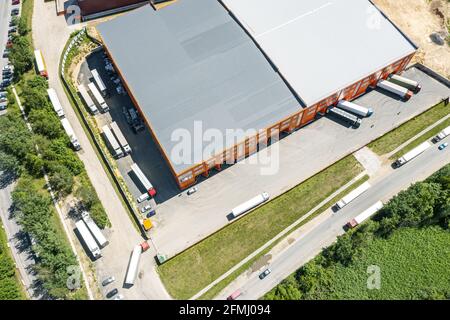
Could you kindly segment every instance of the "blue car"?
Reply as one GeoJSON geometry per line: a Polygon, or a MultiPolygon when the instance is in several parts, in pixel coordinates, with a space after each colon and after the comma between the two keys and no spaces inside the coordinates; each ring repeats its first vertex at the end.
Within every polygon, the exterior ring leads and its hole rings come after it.
{"type": "Polygon", "coordinates": [[[448,147],[449,144],[447,142],[445,143],[444,143],[439,146],[439,150],[443,150],[448,147]]]}

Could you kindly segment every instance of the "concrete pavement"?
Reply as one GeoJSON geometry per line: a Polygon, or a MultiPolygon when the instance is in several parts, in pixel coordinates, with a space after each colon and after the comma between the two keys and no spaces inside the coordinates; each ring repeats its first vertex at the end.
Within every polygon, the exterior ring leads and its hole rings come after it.
{"type": "Polygon", "coordinates": [[[380,200],[385,203],[394,196],[414,183],[423,180],[450,162],[450,148],[440,152],[435,145],[410,163],[396,170],[391,170],[386,174],[370,180],[372,187],[365,193],[341,210],[336,213],[329,210],[312,221],[309,226],[305,225],[295,235],[291,235],[289,241],[290,245],[278,252],[274,253],[268,265],[255,272],[243,274],[219,294],[217,299],[224,299],[238,288],[243,294],[237,299],[250,300],[258,299],[291,274],[318,254],[324,248],[334,243],[337,237],[344,233],[343,226],[350,220],[373,204],[380,200]],[[266,267],[271,268],[272,273],[263,280],[259,280],[259,275],[266,267]]]}
{"type": "MultiPolygon", "coordinates": [[[[110,244],[102,250],[103,257],[94,263],[99,280],[106,276],[114,275],[117,279],[115,285],[121,285],[126,272],[131,251],[135,245],[143,241],[139,234],[133,225],[128,215],[105,172],[64,91],[58,73],[59,60],[66,42],[69,38],[70,33],[81,27],[80,25],[68,26],[64,18],[55,15],[55,2],[34,1],[33,28],[33,39],[35,47],[41,49],[46,63],[49,75],[49,86],[56,90],[67,117],[73,128],[83,149],[78,154],[85,166],[90,179],[105,209],[112,224],[112,228],[104,231],[110,244]]],[[[141,257],[139,279],[132,288],[120,290],[126,299],[171,299],[163,286],[156,271],[153,257],[156,253],[152,248],[141,257]]]]}

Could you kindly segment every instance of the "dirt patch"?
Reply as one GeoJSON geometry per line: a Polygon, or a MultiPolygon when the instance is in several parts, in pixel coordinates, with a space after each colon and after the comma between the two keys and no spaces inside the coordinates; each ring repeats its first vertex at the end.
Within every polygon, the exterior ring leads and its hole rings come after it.
{"type": "Polygon", "coordinates": [[[266,255],[265,255],[256,261],[255,261],[251,267],[251,273],[258,271],[258,270],[267,265],[272,258],[272,255],[270,254],[266,255]]]}
{"type": "Polygon", "coordinates": [[[434,43],[430,37],[433,33],[441,32],[448,33],[449,13],[450,5],[448,1],[440,0],[429,1],[427,0],[374,0],[374,2],[392,21],[416,43],[420,48],[413,62],[420,62],[428,66],[442,74],[448,78],[450,77],[450,47],[447,41],[443,46],[434,43]]]}

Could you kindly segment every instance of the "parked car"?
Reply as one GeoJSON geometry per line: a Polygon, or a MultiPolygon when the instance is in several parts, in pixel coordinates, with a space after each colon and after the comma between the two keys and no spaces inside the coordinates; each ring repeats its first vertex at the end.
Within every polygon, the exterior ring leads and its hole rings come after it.
{"type": "Polygon", "coordinates": [[[112,300],[123,300],[124,298],[125,297],[121,294],[119,294],[112,300]]]}
{"type": "Polygon", "coordinates": [[[8,101],[9,100],[5,97],[0,97],[0,103],[3,103],[8,101]]]}
{"type": "Polygon", "coordinates": [[[6,45],[6,48],[11,48],[13,46],[13,42],[12,41],[8,41],[6,45]]]}
{"type": "Polygon", "coordinates": [[[187,191],[187,195],[191,195],[197,192],[198,191],[198,187],[194,187],[192,188],[187,191]]]}
{"type": "Polygon", "coordinates": [[[8,58],[10,53],[9,49],[5,49],[3,53],[3,58],[8,58]]]}
{"type": "Polygon", "coordinates": [[[106,295],[106,297],[110,299],[111,298],[117,294],[118,293],[118,289],[116,288],[112,289],[114,290],[109,291],[106,295]]]}
{"type": "Polygon", "coordinates": [[[227,297],[227,300],[235,300],[242,294],[240,290],[236,290],[236,291],[231,294],[231,295],[227,297]]]}
{"type": "Polygon", "coordinates": [[[105,278],[102,282],[102,286],[104,286],[104,287],[115,281],[115,277],[113,276],[112,276],[105,278]]]}
{"type": "Polygon", "coordinates": [[[443,150],[448,147],[449,144],[447,142],[445,143],[444,143],[439,146],[439,150],[443,150]]]}
{"type": "Polygon", "coordinates": [[[151,205],[147,205],[141,208],[141,212],[144,213],[150,210],[151,210],[151,205]]]}
{"type": "Polygon", "coordinates": [[[7,109],[7,102],[1,102],[0,105],[0,110],[4,110],[7,109]]]}
{"type": "Polygon", "coordinates": [[[19,5],[20,4],[20,0],[12,0],[12,5],[19,5]]]}
{"type": "Polygon", "coordinates": [[[152,210],[148,213],[147,213],[146,217],[149,218],[150,218],[155,215],[156,215],[156,211],[154,210],[152,210]]]}
{"type": "Polygon", "coordinates": [[[15,8],[11,10],[11,16],[15,16],[19,15],[20,10],[17,8],[15,8]]]}
{"type": "Polygon", "coordinates": [[[259,278],[262,280],[268,276],[271,272],[272,271],[268,268],[259,275],[259,278]]]}

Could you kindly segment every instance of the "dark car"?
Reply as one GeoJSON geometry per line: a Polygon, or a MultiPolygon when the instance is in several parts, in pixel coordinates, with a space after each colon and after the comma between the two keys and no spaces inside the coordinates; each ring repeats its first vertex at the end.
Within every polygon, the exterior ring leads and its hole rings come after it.
{"type": "Polygon", "coordinates": [[[115,281],[115,277],[113,276],[112,276],[105,278],[102,282],[102,286],[106,286],[115,281]]]}
{"type": "Polygon", "coordinates": [[[266,277],[271,273],[271,270],[270,269],[266,269],[266,270],[262,272],[259,276],[260,279],[262,280],[266,277]]]}
{"type": "Polygon", "coordinates": [[[11,16],[15,16],[19,14],[19,9],[17,8],[15,8],[11,10],[11,16]]]}
{"type": "Polygon", "coordinates": [[[12,5],[19,5],[20,4],[20,0],[12,0],[12,5]]]}
{"type": "Polygon", "coordinates": [[[119,289],[115,288],[114,289],[107,293],[106,296],[107,298],[111,298],[115,296],[118,292],[118,290],[119,289]]]}

